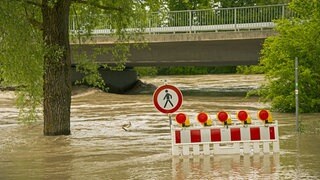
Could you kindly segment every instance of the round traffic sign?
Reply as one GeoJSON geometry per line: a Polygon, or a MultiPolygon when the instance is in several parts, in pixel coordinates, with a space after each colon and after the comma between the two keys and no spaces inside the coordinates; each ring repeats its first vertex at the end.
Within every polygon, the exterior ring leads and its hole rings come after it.
{"type": "Polygon", "coordinates": [[[183,99],[183,96],[180,90],[176,87],[172,85],[163,85],[156,89],[153,95],[153,103],[156,109],[163,113],[172,113],[176,111],[181,107],[183,99]]]}

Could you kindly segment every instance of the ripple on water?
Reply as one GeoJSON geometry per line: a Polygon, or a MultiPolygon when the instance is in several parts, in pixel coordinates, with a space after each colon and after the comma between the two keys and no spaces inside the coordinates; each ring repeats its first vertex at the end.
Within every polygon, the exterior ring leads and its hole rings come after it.
{"type": "MultiPolygon", "coordinates": [[[[18,125],[16,121],[18,110],[9,104],[15,99],[7,95],[0,96],[0,124],[6,121],[10,123],[0,125],[0,179],[23,179],[27,177],[31,179],[45,179],[49,177],[53,179],[215,179],[297,179],[301,178],[312,179],[320,178],[318,169],[320,156],[319,151],[319,135],[315,134],[311,136],[301,135],[299,143],[297,143],[297,136],[293,135],[295,122],[293,114],[274,113],[274,119],[279,121],[280,144],[281,152],[277,154],[261,154],[249,156],[223,156],[171,157],[170,152],[171,143],[168,116],[159,112],[152,106],[152,94],[136,95],[118,95],[105,93],[92,89],[88,89],[72,96],[71,119],[71,128],[72,134],[68,136],[48,137],[42,135],[42,122],[32,127],[18,125]],[[132,121],[132,125],[127,132],[122,129],[121,125],[132,121]]],[[[223,109],[229,111],[234,119],[236,111],[245,109],[254,115],[260,108],[269,108],[268,104],[259,103],[257,97],[247,98],[232,96],[227,97],[213,96],[206,94],[184,95],[184,103],[179,111],[188,113],[193,124],[197,123],[195,118],[198,112],[206,111],[214,118],[216,112],[223,109]]],[[[214,90],[223,84],[227,89],[236,88],[240,89],[246,86],[253,88],[257,86],[257,82],[263,81],[262,76],[221,75],[215,76],[206,75],[202,76],[181,76],[149,78],[147,83],[163,84],[162,78],[171,83],[186,89],[207,90],[214,90]]],[[[302,120],[310,121],[314,129],[320,125],[316,123],[319,113],[308,116],[301,116],[302,120]]]]}

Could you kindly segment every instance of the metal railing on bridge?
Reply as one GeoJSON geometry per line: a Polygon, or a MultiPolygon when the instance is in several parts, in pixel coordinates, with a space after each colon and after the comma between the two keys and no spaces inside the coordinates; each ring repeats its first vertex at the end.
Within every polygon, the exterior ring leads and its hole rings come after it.
{"type": "MultiPolygon", "coordinates": [[[[170,11],[160,11],[155,13],[151,13],[149,17],[144,21],[132,21],[133,23],[124,30],[128,32],[140,32],[153,34],[164,33],[188,33],[204,31],[212,32],[225,31],[255,30],[268,29],[274,28],[275,25],[273,21],[282,18],[288,18],[296,16],[288,7],[288,5],[283,4],[281,5],[274,5],[256,6],[244,7],[224,8],[220,8],[201,10],[170,11]]],[[[98,35],[105,35],[113,33],[114,29],[110,23],[104,23],[106,22],[110,22],[112,17],[105,17],[105,21],[101,21],[96,27],[92,29],[91,34],[98,35]]],[[[76,19],[72,17],[70,25],[70,32],[78,32],[82,30],[81,25],[74,20],[76,19]]]]}

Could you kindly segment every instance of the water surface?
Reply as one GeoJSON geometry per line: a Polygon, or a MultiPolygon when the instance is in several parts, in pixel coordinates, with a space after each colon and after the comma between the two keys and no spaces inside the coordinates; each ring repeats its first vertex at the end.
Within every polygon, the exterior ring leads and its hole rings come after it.
{"type": "MultiPolygon", "coordinates": [[[[18,111],[14,105],[14,95],[10,92],[0,92],[0,179],[157,179],[247,179],[320,179],[320,150],[320,127],[319,122],[320,114],[304,114],[300,116],[306,133],[299,135],[295,134],[295,114],[273,113],[273,118],[279,121],[280,143],[280,153],[273,154],[239,155],[202,156],[194,157],[171,157],[170,130],[168,116],[160,113],[152,106],[152,94],[124,95],[109,94],[96,90],[90,89],[73,96],[71,112],[71,136],[45,137],[42,133],[42,121],[30,126],[20,125],[17,121],[18,111]],[[133,125],[128,131],[124,131],[120,126],[130,121],[133,125]]],[[[257,88],[264,77],[257,75],[252,76],[238,75],[206,75],[204,76],[163,76],[152,78],[144,78],[143,81],[157,85],[162,85],[165,81],[178,87],[188,93],[184,97],[184,102],[179,112],[187,112],[194,124],[197,112],[206,111],[213,117],[216,112],[223,109],[230,112],[233,116],[239,110],[247,110],[254,115],[260,108],[268,108],[270,105],[259,102],[257,97],[246,98],[237,96],[211,96],[210,92],[231,91],[244,91],[257,88]]]]}

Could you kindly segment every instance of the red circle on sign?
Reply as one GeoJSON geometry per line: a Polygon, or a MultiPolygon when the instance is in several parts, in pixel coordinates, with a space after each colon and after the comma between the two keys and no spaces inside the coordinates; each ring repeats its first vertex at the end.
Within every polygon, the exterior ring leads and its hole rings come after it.
{"type": "Polygon", "coordinates": [[[186,114],[182,113],[180,113],[176,115],[176,119],[177,123],[182,124],[183,122],[184,124],[187,118],[186,114]]]}
{"type": "Polygon", "coordinates": [[[267,120],[269,116],[269,112],[266,110],[260,110],[259,113],[259,118],[262,120],[267,120]]]}
{"type": "Polygon", "coordinates": [[[242,110],[243,111],[239,111],[237,115],[239,120],[242,121],[246,121],[248,117],[248,113],[247,112],[242,110]]]}
{"type": "Polygon", "coordinates": [[[197,118],[200,123],[205,123],[208,119],[208,115],[206,113],[202,112],[198,114],[197,118]]]}
{"type": "Polygon", "coordinates": [[[217,117],[219,121],[223,122],[227,121],[228,117],[228,114],[226,112],[222,111],[220,112],[218,112],[217,117]]]}
{"type": "Polygon", "coordinates": [[[179,89],[172,85],[163,85],[156,89],[153,95],[153,103],[156,109],[163,113],[173,113],[178,110],[181,106],[182,105],[183,97],[181,91],[179,89]],[[166,109],[160,106],[159,102],[158,101],[158,97],[161,92],[168,89],[169,89],[175,92],[177,96],[178,100],[177,104],[173,107],[170,109],[166,109]]]}

